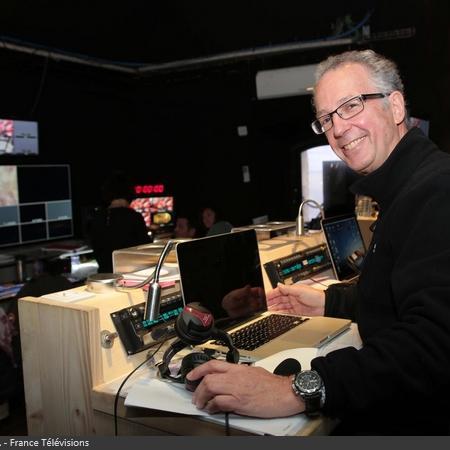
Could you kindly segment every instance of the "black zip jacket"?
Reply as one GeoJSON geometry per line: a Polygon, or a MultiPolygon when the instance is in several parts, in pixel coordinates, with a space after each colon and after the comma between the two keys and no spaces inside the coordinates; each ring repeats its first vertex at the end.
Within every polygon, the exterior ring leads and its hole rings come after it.
{"type": "Polygon", "coordinates": [[[363,349],[345,348],[312,360],[312,367],[319,372],[325,382],[326,394],[324,413],[352,424],[354,432],[366,434],[441,435],[449,434],[450,426],[450,155],[441,151],[416,127],[405,135],[383,165],[377,170],[357,181],[351,188],[352,192],[372,196],[380,204],[380,212],[358,283],[352,286],[337,284],[326,291],[325,315],[350,318],[356,322],[363,342],[363,349]]]}

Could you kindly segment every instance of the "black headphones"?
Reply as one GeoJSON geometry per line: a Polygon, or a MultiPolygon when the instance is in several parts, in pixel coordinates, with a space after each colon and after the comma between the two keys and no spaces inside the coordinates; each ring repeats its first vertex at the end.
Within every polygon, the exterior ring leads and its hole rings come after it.
{"type": "Polygon", "coordinates": [[[198,302],[187,304],[177,318],[175,325],[175,330],[179,339],[172,343],[168,349],[164,353],[162,362],[159,366],[159,372],[161,377],[170,379],[179,383],[185,383],[186,388],[192,391],[196,388],[200,381],[190,382],[186,379],[186,375],[196,367],[214,358],[203,352],[194,352],[187,355],[183,358],[179,372],[177,376],[171,376],[169,366],[173,356],[188,345],[199,345],[211,339],[216,339],[224,342],[228,349],[226,360],[232,363],[238,363],[239,359],[239,352],[234,346],[231,337],[225,331],[217,329],[214,325],[214,318],[210,311],[205,308],[198,302]]]}

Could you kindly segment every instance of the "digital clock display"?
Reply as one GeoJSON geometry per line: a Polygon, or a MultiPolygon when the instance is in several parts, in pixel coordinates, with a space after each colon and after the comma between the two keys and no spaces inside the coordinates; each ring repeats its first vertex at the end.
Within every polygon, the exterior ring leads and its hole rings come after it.
{"type": "Polygon", "coordinates": [[[135,185],[134,187],[134,191],[136,195],[149,194],[163,194],[165,191],[165,185],[163,184],[147,184],[143,185],[135,185]]]}

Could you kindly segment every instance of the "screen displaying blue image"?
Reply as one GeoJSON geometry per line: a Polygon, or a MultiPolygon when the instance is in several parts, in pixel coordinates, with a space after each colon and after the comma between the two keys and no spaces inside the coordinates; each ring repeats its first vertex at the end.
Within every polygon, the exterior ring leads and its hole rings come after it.
{"type": "Polygon", "coordinates": [[[26,121],[7,119],[0,119],[0,155],[39,155],[38,138],[38,126],[37,122],[31,121],[26,121]]]}
{"type": "Polygon", "coordinates": [[[347,215],[334,218],[326,219],[322,222],[322,226],[326,239],[328,248],[335,272],[336,278],[341,281],[348,280],[355,277],[360,273],[365,253],[365,247],[356,217],[353,215],[347,215]]]}

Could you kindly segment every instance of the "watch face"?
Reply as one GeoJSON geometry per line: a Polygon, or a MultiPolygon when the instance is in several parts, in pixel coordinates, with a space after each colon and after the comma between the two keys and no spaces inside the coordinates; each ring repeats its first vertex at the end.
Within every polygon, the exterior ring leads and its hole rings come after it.
{"type": "Polygon", "coordinates": [[[299,390],[304,393],[308,394],[313,393],[319,390],[322,384],[322,381],[320,377],[317,372],[313,371],[303,371],[296,376],[295,383],[299,390]]]}

